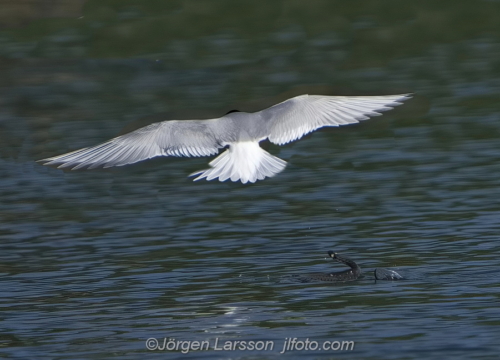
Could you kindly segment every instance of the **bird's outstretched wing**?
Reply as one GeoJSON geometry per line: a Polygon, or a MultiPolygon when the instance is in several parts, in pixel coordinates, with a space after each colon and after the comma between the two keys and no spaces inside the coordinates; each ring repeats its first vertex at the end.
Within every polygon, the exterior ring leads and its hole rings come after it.
{"type": "Polygon", "coordinates": [[[130,164],[158,156],[208,156],[218,153],[218,149],[223,147],[214,135],[212,126],[214,120],[204,120],[166,121],[152,124],[115,138],[93,147],[85,148],[62,155],[40,160],[45,165],[54,165],[60,168],[70,168],[74,170],[84,168],[92,169],[101,166],[105,168],[130,164]]]}
{"type": "Polygon", "coordinates": [[[411,97],[410,93],[401,95],[375,96],[333,96],[303,95],[295,97],[273,106],[260,112],[261,118],[268,122],[268,137],[271,142],[280,145],[296,140],[317,129],[326,126],[336,126],[354,123],[367,119],[371,116],[378,116],[380,111],[389,110],[398,105],[403,101],[411,97]]]}

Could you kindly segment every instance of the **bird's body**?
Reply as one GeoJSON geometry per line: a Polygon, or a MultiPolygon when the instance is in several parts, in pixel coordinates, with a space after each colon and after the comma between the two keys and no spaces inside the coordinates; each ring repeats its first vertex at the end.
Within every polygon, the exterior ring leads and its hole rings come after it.
{"type": "Polygon", "coordinates": [[[330,274],[319,273],[315,273],[302,276],[303,279],[307,281],[311,280],[315,280],[333,282],[341,282],[357,280],[361,276],[362,272],[360,268],[357,263],[350,259],[332,251],[328,251],[329,257],[336,261],[346,265],[351,269],[338,272],[328,273],[330,274]]]}
{"type": "MultiPolygon", "coordinates": [[[[328,251],[328,256],[337,262],[347,265],[350,269],[347,270],[329,273],[312,273],[301,275],[293,275],[292,278],[301,282],[321,281],[338,283],[339,282],[355,281],[362,277],[362,272],[360,266],[354,261],[344,256],[332,251],[328,251]]],[[[405,278],[397,272],[393,270],[382,268],[376,268],[374,271],[374,280],[404,280],[405,278]]]]}
{"type": "Polygon", "coordinates": [[[336,126],[354,123],[379,115],[379,111],[388,110],[407,99],[410,95],[398,95],[355,97],[300,95],[256,113],[232,111],[220,118],[204,120],[172,120],[155,123],[115,138],[96,146],[41,160],[46,165],[55,165],[59,167],[72,169],[121,166],[158,156],[210,156],[218,153],[219,149],[228,146],[227,150],[209,163],[211,168],[191,174],[197,176],[194,180],[204,179],[210,180],[218,178],[221,182],[229,179],[233,181],[252,182],[274,176],[286,167],[286,162],[268,153],[259,146],[260,141],[267,139],[276,144],[282,145],[300,138],[306,134],[324,126],[336,126]]]}

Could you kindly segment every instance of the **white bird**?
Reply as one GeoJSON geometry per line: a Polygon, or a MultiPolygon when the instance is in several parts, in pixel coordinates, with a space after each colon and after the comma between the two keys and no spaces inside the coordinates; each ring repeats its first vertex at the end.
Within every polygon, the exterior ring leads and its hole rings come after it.
{"type": "Polygon", "coordinates": [[[234,111],[228,113],[220,118],[204,120],[173,120],[154,123],[131,132],[114,138],[96,146],[85,148],[61,155],[40,160],[45,165],[55,165],[59,168],[69,168],[73,169],[122,166],[159,156],[210,156],[218,153],[219,149],[228,146],[227,150],[209,163],[211,168],[193,173],[189,176],[199,175],[193,180],[205,179],[224,181],[228,179],[244,183],[251,182],[274,176],[286,168],[286,161],[272,155],[261,148],[259,142],[266,139],[278,145],[284,145],[322,127],[351,124],[382,114],[378,112],[391,109],[410,97],[410,94],[380,96],[333,96],[303,95],[292,98],[261,111],[253,113],[234,111]]]}

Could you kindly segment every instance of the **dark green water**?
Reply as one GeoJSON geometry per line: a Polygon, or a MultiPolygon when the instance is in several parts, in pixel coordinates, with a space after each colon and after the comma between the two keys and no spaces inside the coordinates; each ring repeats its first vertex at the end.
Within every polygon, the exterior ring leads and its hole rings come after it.
{"type": "Polygon", "coordinates": [[[500,241],[500,3],[493,1],[358,1],[258,2],[206,1],[94,1],[71,7],[62,1],[43,6],[34,1],[1,5],[0,26],[0,357],[18,359],[256,358],[325,359],[496,359],[500,350],[500,241]],[[187,174],[206,167],[209,158],[161,158],[119,169],[67,172],[37,165],[35,160],[95,144],[132,129],[160,120],[219,117],[234,108],[252,112],[301,93],[333,95],[378,95],[413,92],[416,96],[405,105],[361,124],[319,131],[284,147],[264,143],[265,149],[289,162],[287,169],[276,177],[250,185],[192,181],[187,174]],[[337,284],[285,282],[282,276],[345,269],[325,259],[327,250],[333,250],[357,260],[367,275],[357,282],[337,284]],[[285,338],[315,341],[355,341],[354,351],[298,350],[280,354],[285,338]],[[210,342],[210,349],[194,352],[146,350],[147,338],[210,342]],[[274,341],[273,351],[217,351],[213,347],[215,341],[274,341]],[[373,282],[370,271],[377,267],[395,268],[409,278],[399,282],[373,282]]]}

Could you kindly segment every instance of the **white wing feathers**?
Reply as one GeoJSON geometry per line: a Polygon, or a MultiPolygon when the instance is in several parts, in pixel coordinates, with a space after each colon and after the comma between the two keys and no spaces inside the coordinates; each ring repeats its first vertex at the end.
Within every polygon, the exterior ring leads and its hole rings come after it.
{"type": "Polygon", "coordinates": [[[319,128],[326,126],[336,126],[354,123],[367,119],[371,116],[382,115],[378,112],[389,110],[398,105],[403,101],[411,97],[408,93],[404,95],[374,96],[354,96],[350,97],[338,96],[301,95],[278,104],[260,112],[261,116],[269,122],[269,140],[275,144],[282,145],[295,140],[319,128]]]}
{"type": "Polygon", "coordinates": [[[82,168],[92,169],[101,166],[105,168],[115,166],[122,166],[158,156],[207,156],[216,154],[221,146],[210,128],[211,122],[194,120],[178,121],[173,120],[152,124],[129,133],[112,139],[96,146],[82,149],[55,157],[39,160],[46,165],[56,165],[60,168],[70,168],[74,170],[82,168]]]}
{"type": "Polygon", "coordinates": [[[379,115],[381,111],[389,110],[411,96],[401,95],[353,97],[303,95],[290,99],[255,114],[237,115],[228,114],[220,119],[202,120],[166,121],[149,125],[96,146],[41,160],[44,164],[73,169],[121,166],[159,156],[207,156],[216,154],[220,148],[229,145],[229,149],[211,162],[210,168],[193,174],[198,176],[195,180],[205,178],[209,181],[213,179],[252,182],[276,175],[285,168],[286,162],[268,153],[259,147],[259,141],[267,137],[271,142],[282,145],[300,138],[306,134],[325,126],[336,126],[354,123],[379,115]]]}

